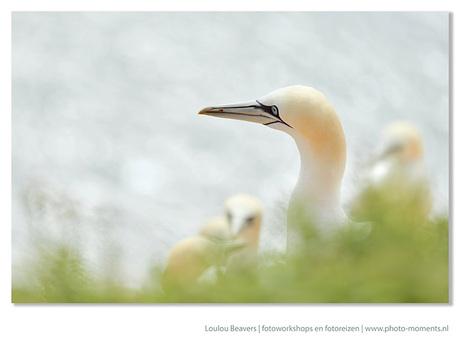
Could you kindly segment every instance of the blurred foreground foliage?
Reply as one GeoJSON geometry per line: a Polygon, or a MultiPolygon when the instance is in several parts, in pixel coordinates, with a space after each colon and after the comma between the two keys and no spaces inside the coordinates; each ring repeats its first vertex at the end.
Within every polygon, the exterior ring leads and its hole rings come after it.
{"type": "Polygon", "coordinates": [[[40,249],[31,263],[23,267],[26,277],[12,285],[12,301],[16,303],[32,303],[36,302],[55,303],[210,303],[340,303],[449,303],[449,216],[439,216],[422,223],[410,205],[405,204],[400,207],[388,206],[388,200],[379,195],[365,196],[370,203],[364,217],[373,222],[344,228],[327,237],[319,235],[309,223],[304,221],[305,250],[288,260],[283,254],[267,252],[261,255],[259,269],[237,276],[227,277],[221,273],[217,273],[217,281],[196,283],[185,289],[176,289],[166,294],[160,289],[162,266],[152,266],[151,277],[138,289],[131,289],[111,279],[98,280],[93,276],[88,265],[76,248],[65,244],[57,244],[40,249]]]}

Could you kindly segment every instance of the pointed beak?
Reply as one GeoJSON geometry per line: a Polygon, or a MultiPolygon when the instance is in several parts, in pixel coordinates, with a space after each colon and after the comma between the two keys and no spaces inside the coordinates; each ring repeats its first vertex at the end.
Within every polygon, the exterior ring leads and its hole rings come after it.
{"type": "Polygon", "coordinates": [[[232,216],[231,220],[230,221],[230,229],[231,227],[234,234],[233,237],[236,238],[243,232],[248,229],[247,223],[248,225],[248,219],[245,217],[232,216]]]}
{"type": "Polygon", "coordinates": [[[267,106],[260,103],[256,100],[251,101],[215,106],[202,109],[199,114],[203,115],[247,121],[267,125],[275,123],[284,123],[279,116],[277,108],[273,106],[267,106]]]}
{"type": "Polygon", "coordinates": [[[224,255],[228,257],[230,255],[239,251],[247,246],[249,244],[245,241],[241,240],[232,240],[234,241],[230,241],[223,244],[224,255]]]}
{"type": "Polygon", "coordinates": [[[375,152],[374,159],[373,157],[373,162],[375,163],[399,152],[402,152],[404,146],[400,143],[395,143],[385,147],[379,147],[375,152]]]}

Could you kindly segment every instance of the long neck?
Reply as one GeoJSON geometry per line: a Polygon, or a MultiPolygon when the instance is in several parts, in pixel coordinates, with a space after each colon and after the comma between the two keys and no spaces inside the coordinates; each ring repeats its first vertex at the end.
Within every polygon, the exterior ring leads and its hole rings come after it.
{"type": "Polygon", "coordinates": [[[247,246],[236,252],[231,255],[228,260],[227,266],[227,270],[229,274],[252,270],[254,269],[257,264],[258,260],[259,234],[260,227],[261,223],[261,218],[260,216],[255,219],[254,228],[251,230],[243,234],[237,236],[237,240],[241,240],[246,242],[247,246]]]}
{"type": "Polygon", "coordinates": [[[341,184],[345,167],[346,155],[346,148],[345,139],[341,128],[334,134],[330,135],[326,138],[322,137],[320,144],[314,140],[308,140],[299,133],[292,135],[297,144],[301,159],[301,166],[298,180],[291,198],[289,206],[288,223],[288,230],[293,227],[293,224],[299,216],[315,225],[321,230],[336,226],[344,222],[346,218],[341,205],[341,184]]]}

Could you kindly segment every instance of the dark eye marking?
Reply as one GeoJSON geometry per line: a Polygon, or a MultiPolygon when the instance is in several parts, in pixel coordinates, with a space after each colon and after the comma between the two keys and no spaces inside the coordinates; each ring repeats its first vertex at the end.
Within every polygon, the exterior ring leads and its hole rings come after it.
{"type": "Polygon", "coordinates": [[[266,105],[265,105],[261,103],[257,100],[256,101],[260,106],[258,107],[267,113],[272,114],[270,115],[275,115],[277,118],[279,114],[278,109],[275,105],[270,106],[266,105]],[[276,111],[276,114],[274,114],[274,110],[276,111]],[[274,107],[275,109],[273,110],[274,107]]]}
{"type": "Polygon", "coordinates": [[[282,120],[281,116],[279,114],[279,110],[277,106],[275,105],[268,106],[261,103],[257,100],[255,101],[260,105],[259,108],[263,110],[265,112],[277,118],[276,119],[276,120],[266,123],[263,125],[268,125],[276,123],[281,123],[291,128],[293,128],[292,127],[282,120]]]}
{"type": "Polygon", "coordinates": [[[227,212],[226,214],[228,221],[229,219],[230,224],[231,224],[233,216],[232,215],[230,212],[227,212]]]}

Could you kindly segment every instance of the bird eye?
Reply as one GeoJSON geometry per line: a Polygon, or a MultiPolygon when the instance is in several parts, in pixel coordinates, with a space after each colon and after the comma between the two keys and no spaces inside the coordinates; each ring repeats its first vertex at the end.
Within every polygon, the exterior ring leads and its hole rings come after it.
{"type": "Polygon", "coordinates": [[[248,217],[246,220],[246,222],[248,226],[252,225],[252,221],[253,222],[255,217],[248,217]]]}
{"type": "Polygon", "coordinates": [[[277,106],[273,105],[272,107],[271,105],[271,110],[273,114],[273,115],[278,116],[279,112],[277,106]]]}
{"type": "Polygon", "coordinates": [[[233,218],[231,213],[229,212],[227,212],[227,218],[230,223],[232,222],[232,218],[233,218]]]}

